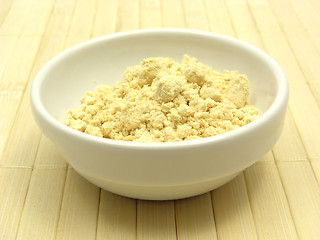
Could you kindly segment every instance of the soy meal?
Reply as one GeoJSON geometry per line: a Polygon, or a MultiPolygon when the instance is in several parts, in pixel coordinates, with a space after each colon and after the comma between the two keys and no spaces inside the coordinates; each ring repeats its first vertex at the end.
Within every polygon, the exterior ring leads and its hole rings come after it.
{"type": "Polygon", "coordinates": [[[140,142],[173,142],[193,140],[213,136],[237,129],[251,122],[257,118],[258,110],[250,104],[248,99],[250,86],[247,76],[236,71],[230,71],[226,70],[220,73],[200,62],[195,58],[185,55],[180,63],[176,62],[169,58],[158,57],[145,59],[138,65],[127,68],[124,73],[124,79],[113,86],[99,86],[93,91],[86,92],[82,98],[80,107],[68,112],[65,124],[74,129],[94,136],[118,140],[140,142]]]}

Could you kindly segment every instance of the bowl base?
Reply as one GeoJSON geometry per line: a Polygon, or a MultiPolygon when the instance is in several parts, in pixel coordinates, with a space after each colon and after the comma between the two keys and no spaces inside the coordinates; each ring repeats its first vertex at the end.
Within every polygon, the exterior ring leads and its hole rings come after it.
{"type": "Polygon", "coordinates": [[[241,172],[237,172],[233,174],[222,177],[195,183],[190,183],[182,185],[155,186],[151,185],[137,185],[129,184],[117,183],[110,181],[104,179],[104,180],[89,176],[81,172],[77,171],[79,174],[92,183],[103,189],[119,195],[125,196],[126,197],[144,200],[173,200],[191,197],[205,193],[213,190],[221,186],[230,181],[237,176],[241,172]]]}

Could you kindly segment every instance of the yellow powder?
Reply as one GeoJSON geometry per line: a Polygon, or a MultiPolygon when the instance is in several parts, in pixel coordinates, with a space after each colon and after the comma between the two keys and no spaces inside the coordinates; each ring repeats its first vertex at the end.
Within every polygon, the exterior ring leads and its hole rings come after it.
{"type": "Polygon", "coordinates": [[[69,111],[65,124],[72,128],[95,136],[118,140],[141,142],[172,142],[199,139],[224,133],[236,129],[249,123],[256,119],[258,113],[257,109],[248,103],[249,89],[249,82],[246,76],[234,71],[226,71],[220,73],[190,57],[185,55],[181,63],[177,63],[169,58],[149,58],[142,61],[140,65],[127,68],[124,74],[124,80],[116,83],[113,87],[105,86],[99,86],[96,90],[85,93],[82,99],[82,105],[77,109],[69,111]]]}

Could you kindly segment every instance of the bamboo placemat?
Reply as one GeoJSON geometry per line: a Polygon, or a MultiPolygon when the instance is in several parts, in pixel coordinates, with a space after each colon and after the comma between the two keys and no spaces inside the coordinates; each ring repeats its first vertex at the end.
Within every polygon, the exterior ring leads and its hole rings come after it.
{"type": "Polygon", "coordinates": [[[138,0],[0,0],[0,199],[0,239],[158,239],[291,239],[320,239],[320,80],[319,76],[320,62],[320,1],[314,0],[138,0]],[[155,27],[170,27],[200,29],[237,37],[266,51],[277,60],[286,72],[290,85],[290,97],[284,132],[275,147],[257,163],[240,174],[235,180],[216,190],[197,197],[182,200],[157,202],[128,199],[102,190],[83,179],[60,157],[52,143],[39,131],[31,115],[29,100],[30,85],[36,73],[51,58],[68,47],[91,38],[126,30],[155,27]]]}

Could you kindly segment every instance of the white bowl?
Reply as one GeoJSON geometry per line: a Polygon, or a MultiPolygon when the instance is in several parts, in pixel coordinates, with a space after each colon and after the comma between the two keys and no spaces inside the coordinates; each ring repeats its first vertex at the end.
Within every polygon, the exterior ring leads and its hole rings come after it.
{"type": "Polygon", "coordinates": [[[65,159],[78,173],[91,182],[102,188],[118,194],[134,198],[160,200],[184,198],[204,193],[214,189],[228,182],[243,170],[251,165],[272,148],[282,131],[288,96],[288,84],[284,73],[279,66],[270,56],[258,49],[237,39],[213,33],[183,29],[152,29],[118,33],[91,40],[71,48],[55,57],[42,68],[34,80],[31,91],[31,103],[35,119],[44,134],[54,142],[65,159]],[[260,110],[260,117],[251,123],[236,130],[217,136],[192,141],[169,143],[134,143],[100,138],[79,132],[68,127],[63,124],[67,111],[80,105],[81,95],[101,84],[113,85],[117,81],[122,79],[122,74],[127,67],[139,64],[142,59],[149,57],[170,57],[179,62],[185,53],[196,58],[201,62],[212,67],[216,70],[236,70],[247,75],[251,84],[250,102],[260,110]]]}

